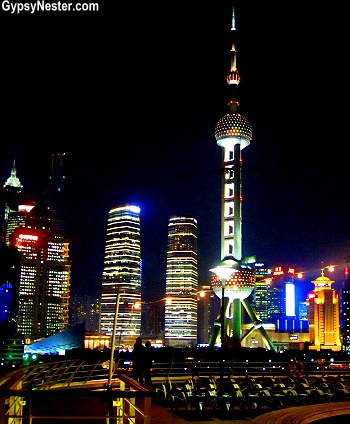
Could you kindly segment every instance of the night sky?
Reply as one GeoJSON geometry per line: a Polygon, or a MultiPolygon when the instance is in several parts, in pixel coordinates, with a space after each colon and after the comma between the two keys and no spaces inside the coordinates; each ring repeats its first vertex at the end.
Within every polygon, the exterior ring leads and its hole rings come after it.
{"type": "MultiPolygon", "coordinates": [[[[69,200],[68,226],[71,239],[72,276],[72,294],[99,295],[100,291],[108,210],[129,201],[140,206],[143,260],[143,279],[149,298],[160,297],[165,288],[167,224],[171,215],[195,217],[198,221],[199,284],[209,284],[210,268],[220,262],[220,188],[221,148],[216,145],[213,127],[228,111],[229,90],[225,80],[230,64],[232,1],[207,2],[192,0],[172,2],[100,2],[100,12],[49,12],[12,14],[1,10],[1,52],[0,183],[4,183],[10,174],[12,162],[16,160],[17,175],[27,191],[39,191],[48,179],[51,152],[66,152],[66,194],[69,200]]],[[[340,287],[346,257],[350,254],[349,145],[347,138],[348,47],[345,2],[324,3],[299,1],[289,2],[236,0],[237,64],[241,77],[239,88],[240,111],[253,126],[253,141],[243,152],[243,254],[276,265],[290,265],[300,270],[309,270],[302,287],[312,289],[310,280],[318,276],[321,262],[339,264],[336,281],[340,287]]]]}

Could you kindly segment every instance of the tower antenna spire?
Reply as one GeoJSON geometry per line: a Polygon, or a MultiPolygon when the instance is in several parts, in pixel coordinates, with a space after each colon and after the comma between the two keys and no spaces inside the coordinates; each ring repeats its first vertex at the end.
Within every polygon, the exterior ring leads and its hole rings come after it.
{"type": "Polygon", "coordinates": [[[230,69],[227,75],[226,79],[227,83],[231,86],[231,96],[228,104],[230,107],[230,113],[237,113],[237,109],[240,103],[236,99],[236,88],[240,82],[240,76],[239,72],[237,68],[237,58],[235,38],[236,27],[235,18],[235,9],[233,4],[232,9],[232,13],[231,36],[231,62],[230,69]]]}
{"type": "Polygon", "coordinates": [[[232,12],[232,21],[231,30],[236,30],[235,23],[235,12],[234,3],[233,1],[232,12]]]}

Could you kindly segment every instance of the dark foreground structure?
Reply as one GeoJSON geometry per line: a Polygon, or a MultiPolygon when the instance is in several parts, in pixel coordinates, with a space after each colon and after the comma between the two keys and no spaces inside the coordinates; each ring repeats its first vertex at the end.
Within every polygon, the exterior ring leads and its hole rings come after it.
{"type": "MultiPolygon", "coordinates": [[[[108,361],[80,359],[38,364],[6,373],[0,379],[0,424],[15,423],[61,423],[90,424],[115,423],[158,424],[162,421],[171,424],[182,424],[194,420],[198,424],[215,421],[235,423],[246,421],[265,424],[273,422],[281,422],[306,423],[350,413],[350,369],[322,367],[307,375],[292,376],[293,367],[283,367],[277,362],[257,373],[259,362],[248,364],[239,363],[225,370],[224,380],[220,380],[220,374],[210,372],[221,369],[216,363],[201,362],[200,367],[188,366],[191,360],[177,362],[173,360],[169,363],[158,363],[152,376],[152,386],[148,388],[132,379],[129,369],[123,367],[124,363],[117,363],[114,371],[110,370],[108,361]],[[248,368],[252,373],[255,368],[256,374],[247,373],[248,368]]],[[[304,369],[311,369],[311,365],[305,364],[304,369]]]]}

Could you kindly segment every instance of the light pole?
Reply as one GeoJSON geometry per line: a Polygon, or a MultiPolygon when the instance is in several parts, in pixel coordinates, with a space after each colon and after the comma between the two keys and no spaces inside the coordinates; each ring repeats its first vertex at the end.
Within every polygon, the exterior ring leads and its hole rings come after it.
{"type": "Polygon", "coordinates": [[[110,350],[111,349],[110,357],[109,370],[109,374],[107,386],[107,390],[109,394],[108,403],[108,408],[109,422],[112,424],[114,423],[114,414],[113,397],[112,380],[114,369],[114,349],[116,334],[117,323],[119,310],[120,294],[119,289],[117,294],[114,319],[110,350]]]}
{"type": "Polygon", "coordinates": [[[111,350],[110,357],[109,372],[108,383],[108,387],[111,387],[111,383],[114,369],[114,348],[116,336],[117,323],[119,310],[120,296],[121,293],[118,291],[116,300],[115,311],[113,327],[111,342],[111,350]]]}

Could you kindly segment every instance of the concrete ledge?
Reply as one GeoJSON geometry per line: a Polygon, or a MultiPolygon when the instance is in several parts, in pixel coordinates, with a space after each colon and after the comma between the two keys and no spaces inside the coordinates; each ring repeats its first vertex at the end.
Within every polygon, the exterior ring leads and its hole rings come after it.
{"type": "Polygon", "coordinates": [[[150,424],[187,424],[189,423],[185,419],[178,416],[171,411],[166,408],[161,406],[156,402],[152,401],[151,412],[151,417],[150,424]]]}
{"type": "Polygon", "coordinates": [[[308,405],[296,407],[291,407],[262,414],[250,420],[250,424],[306,424],[326,418],[336,417],[342,415],[350,414],[350,402],[339,402],[335,403],[329,403],[308,405]]]}

